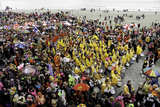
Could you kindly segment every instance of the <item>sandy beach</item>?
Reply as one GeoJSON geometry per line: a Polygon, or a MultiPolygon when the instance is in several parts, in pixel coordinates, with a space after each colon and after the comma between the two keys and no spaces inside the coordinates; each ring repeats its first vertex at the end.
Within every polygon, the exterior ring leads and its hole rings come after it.
{"type": "Polygon", "coordinates": [[[115,17],[118,15],[122,16],[123,14],[127,14],[128,16],[133,15],[133,18],[125,17],[125,19],[124,24],[128,24],[133,23],[133,22],[137,24],[139,23],[143,26],[149,26],[153,23],[151,22],[159,22],[160,24],[160,12],[157,13],[157,15],[155,15],[155,12],[143,12],[139,11],[141,12],[135,11],[124,12],[122,11],[110,11],[107,13],[102,10],[101,11],[97,10],[98,11],[94,12],[93,13],[88,10],[86,11],[72,10],[71,13],[76,16],[85,16],[89,19],[98,19],[102,21],[103,21],[106,16],[110,16],[115,17]],[[139,16],[144,14],[145,15],[145,19],[136,20],[136,16],[139,16]],[[100,15],[101,13],[101,17],[100,19],[100,15]]]}
{"type": "MultiPolygon", "coordinates": [[[[157,11],[129,11],[125,12],[118,10],[112,11],[114,10],[109,10],[109,12],[106,12],[106,10],[97,10],[94,12],[90,12],[90,10],[88,9],[84,11],[82,11],[79,9],[50,9],[51,12],[54,13],[62,11],[67,12],[69,12],[69,15],[72,15],[77,17],[86,16],[87,19],[90,20],[94,20],[98,19],[103,22],[103,21],[109,23],[109,20],[104,21],[104,18],[110,16],[112,17],[111,20],[118,15],[121,16],[124,14],[126,14],[128,15],[124,17],[125,21],[121,24],[129,24],[133,23],[138,24],[140,23],[142,26],[146,26],[148,27],[152,25],[152,22],[155,22],[160,23],[160,12],[159,10],[156,15],[155,12],[157,11]],[[137,21],[136,16],[140,16],[144,14],[146,18],[138,20],[137,21]],[[133,16],[132,18],[128,17],[132,15],[133,16]],[[100,16],[101,14],[101,18],[100,16]]],[[[35,11],[40,13],[43,12],[47,11],[47,9],[41,9],[43,10],[39,9],[34,10],[30,9],[31,10],[16,9],[18,10],[14,10],[12,11],[19,12],[27,12],[25,13],[35,12],[35,11]]],[[[113,25],[115,24],[113,23],[112,23],[113,25]]]]}

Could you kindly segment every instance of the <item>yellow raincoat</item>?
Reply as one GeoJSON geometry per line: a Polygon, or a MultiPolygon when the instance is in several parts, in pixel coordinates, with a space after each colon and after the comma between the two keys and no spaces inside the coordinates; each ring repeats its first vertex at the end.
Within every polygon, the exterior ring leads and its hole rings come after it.
{"type": "Polygon", "coordinates": [[[116,54],[114,53],[113,52],[112,61],[113,63],[116,62],[117,58],[116,54]]]}
{"type": "Polygon", "coordinates": [[[79,68],[76,67],[74,71],[76,74],[80,73],[80,72],[79,68]]]}
{"type": "Polygon", "coordinates": [[[142,49],[138,44],[136,54],[139,55],[142,53],[142,49]]]}
{"type": "Polygon", "coordinates": [[[116,65],[116,70],[120,76],[122,70],[122,66],[120,66],[116,65]]]}
{"type": "Polygon", "coordinates": [[[125,65],[127,60],[126,61],[126,56],[124,54],[122,57],[122,65],[124,66],[125,65]]]}
{"type": "Polygon", "coordinates": [[[112,43],[112,40],[108,40],[108,45],[109,49],[112,43]]]}
{"type": "Polygon", "coordinates": [[[124,95],[130,95],[128,86],[125,84],[123,88],[123,91],[124,95]]]}
{"type": "Polygon", "coordinates": [[[87,57],[86,59],[86,63],[87,67],[90,67],[91,65],[89,60],[88,59],[87,57]]]}
{"type": "Polygon", "coordinates": [[[124,47],[124,50],[127,51],[128,50],[128,46],[127,43],[124,47]]]}
{"type": "Polygon", "coordinates": [[[129,52],[127,50],[126,58],[127,62],[130,62],[130,58],[131,60],[129,52]]]}
{"type": "Polygon", "coordinates": [[[150,37],[148,35],[145,40],[148,44],[150,41],[150,37]]]}
{"type": "Polygon", "coordinates": [[[106,83],[104,81],[103,84],[101,86],[101,92],[104,93],[104,91],[106,88],[106,83]]]}
{"type": "Polygon", "coordinates": [[[81,72],[84,72],[86,68],[85,66],[81,65],[80,64],[80,68],[81,72]]]}
{"type": "Polygon", "coordinates": [[[117,85],[118,81],[118,78],[115,74],[113,69],[111,72],[112,81],[112,85],[117,85]]]}

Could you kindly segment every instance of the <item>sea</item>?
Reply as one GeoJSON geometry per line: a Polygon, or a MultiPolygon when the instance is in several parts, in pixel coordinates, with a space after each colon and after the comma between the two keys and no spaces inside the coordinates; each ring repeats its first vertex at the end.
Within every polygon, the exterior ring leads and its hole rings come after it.
{"type": "Polygon", "coordinates": [[[139,9],[145,11],[160,11],[160,0],[0,0],[0,9],[5,9],[6,6],[8,6],[12,8],[13,9],[38,9],[42,8],[49,9],[79,9],[83,8],[90,9],[92,8],[105,10],[106,9],[116,9],[121,10],[126,9],[135,11],[139,9]]]}

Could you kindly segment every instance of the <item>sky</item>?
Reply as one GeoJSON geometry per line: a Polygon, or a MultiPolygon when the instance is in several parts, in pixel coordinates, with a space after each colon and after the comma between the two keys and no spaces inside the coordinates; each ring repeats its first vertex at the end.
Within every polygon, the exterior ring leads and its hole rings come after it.
{"type": "Polygon", "coordinates": [[[160,10],[160,0],[0,0],[0,8],[3,9],[7,6],[9,6],[13,8],[23,9],[27,9],[44,8],[60,9],[65,8],[71,9],[84,8],[159,8],[160,10]]]}

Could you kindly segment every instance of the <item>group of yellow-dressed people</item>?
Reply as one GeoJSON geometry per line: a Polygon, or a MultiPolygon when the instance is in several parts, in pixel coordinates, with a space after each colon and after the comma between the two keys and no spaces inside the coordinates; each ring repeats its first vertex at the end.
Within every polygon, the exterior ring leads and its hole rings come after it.
{"type": "MultiPolygon", "coordinates": [[[[90,77],[94,79],[95,80],[99,80],[103,77],[107,78],[106,79],[106,81],[104,81],[101,88],[103,93],[105,88],[117,85],[121,80],[121,71],[122,71],[124,66],[131,61],[135,54],[140,55],[142,52],[142,48],[139,44],[137,47],[137,51],[135,53],[133,48],[130,49],[128,46],[128,43],[123,44],[120,42],[118,42],[117,47],[109,52],[107,50],[112,46],[110,45],[114,43],[113,40],[108,40],[108,44],[107,45],[103,39],[101,41],[100,38],[96,35],[92,35],[94,36],[89,37],[89,43],[83,35],[82,37],[76,36],[78,37],[68,36],[70,37],[65,36],[57,41],[56,50],[53,47],[53,52],[57,58],[58,59],[59,59],[56,54],[56,51],[60,52],[65,53],[64,56],[74,61],[74,62],[76,66],[74,69],[74,73],[77,74],[83,73],[84,72],[88,70],[90,70],[90,77]],[[102,69],[102,65],[105,69],[108,69],[110,66],[111,68],[110,76],[105,77],[100,71],[102,69]],[[67,52],[66,52],[68,47],[71,48],[72,48],[72,56],[67,52]],[[125,53],[124,55],[120,56],[119,53],[120,51],[124,51],[125,53]]],[[[56,58],[55,61],[55,62],[60,63],[59,61],[57,62],[56,58]]]]}

